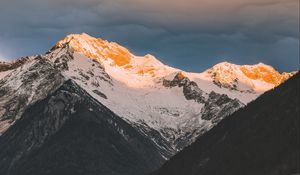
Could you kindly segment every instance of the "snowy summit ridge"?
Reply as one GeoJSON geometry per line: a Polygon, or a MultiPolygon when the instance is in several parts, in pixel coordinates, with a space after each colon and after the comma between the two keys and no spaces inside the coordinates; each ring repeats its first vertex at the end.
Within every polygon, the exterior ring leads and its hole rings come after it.
{"type": "MultiPolygon", "coordinates": [[[[85,33],[80,34],[70,34],[55,44],[54,48],[59,48],[66,44],[67,44],[76,52],[84,55],[89,58],[94,59],[102,63],[109,74],[130,86],[138,86],[149,85],[145,82],[152,82],[155,78],[167,76],[175,71],[182,72],[188,77],[191,78],[196,77],[194,73],[190,73],[165,65],[153,56],[148,54],[144,56],[136,56],[127,49],[114,42],[110,42],[97,38],[92,37],[85,33]],[[136,84],[136,82],[140,82],[140,84],[136,84]],[[133,80],[135,81],[128,82],[128,81],[133,80]]],[[[277,86],[290,77],[294,73],[287,73],[283,72],[282,75],[271,66],[261,63],[253,65],[238,65],[227,62],[223,62],[216,65],[204,72],[196,75],[197,78],[205,77],[204,79],[208,78],[219,86],[230,88],[232,90],[264,92],[277,86]]]]}
{"type": "Polygon", "coordinates": [[[54,49],[60,48],[66,44],[76,52],[81,54],[89,58],[94,59],[102,63],[106,71],[115,78],[125,83],[129,86],[142,86],[149,83],[145,82],[156,77],[163,76],[175,70],[174,68],[171,68],[163,64],[153,56],[149,54],[142,56],[135,56],[127,49],[114,42],[110,42],[97,38],[92,37],[85,33],[80,34],[71,34],[66,37],[55,44],[54,49]],[[142,84],[142,79],[146,80],[142,84]],[[131,80],[134,81],[127,82],[131,80]]]}
{"type": "MultiPolygon", "coordinates": [[[[179,150],[193,142],[199,136],[214,126],[225,117],[256,98],[264,92],[278,85],[293,74],[286,73],[280,74],[273,68],[262,63],[255,65],[237,65],[226,62],[220,63],[201,73],[191,73],[165,65],[152,55],[136,56],[127,49],[116,43],[92,37],[87,34],[71,34],[59,41],[55,45],[46,55],[27,57],[11,63],[0,63],[0,91],[6,94],[0,97],[0,133],[4,132],[20,118],[27,107],[46,97],[66,81],[70,80],[75,83],[97,101],[108,108],[155,143],[163,156],[167,159],[179,150]],[[15,98],[25,99],[19,103],[15,102],[15,98]]],[[[71,113],[77,110],[72,109],[71,113]]],[[[123,134],[122,130],[118,131],[123,134]]]]}

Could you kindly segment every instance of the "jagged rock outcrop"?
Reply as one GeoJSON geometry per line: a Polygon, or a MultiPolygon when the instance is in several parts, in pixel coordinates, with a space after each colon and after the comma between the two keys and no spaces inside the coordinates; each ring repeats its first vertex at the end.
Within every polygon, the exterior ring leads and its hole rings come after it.
{"type": "Polygon", "coordinates": [[[248,105],[222,120],[219,124],[198,138],[197,141],[173,157],[158,170],[151,175],[186,175],[184,174],[195,175],[201,174],[210,175],[214,175],[218,174],[227,175],[239,174],[248,175],[275,175],[300,174],[300,167],[299,120],[299,83],[300,75],[298,73],[284,83],[273,90],[266,93],[248,105]]]}
{"type": "Polygon", "coordinates": [[[225,117],[257,97],[263,92],[272,88],[269,83],[263,84],[264,89],[256,89],[255,82],[264,83],[261,79],[253,79],[241,76],[234,71],[228,72],[233,66],[219,66],[222,76],[218,78],[222,84],[231,83],[232,78],[238,78],[235,83],[237,91],[228,87],[215,85],[214,79],[208,71],[201,73],[188,73],[165,65],[152,55],[136,56],[125,48],[115,43],[92,37],[86,34],[71,34],[60,41],[49,51],[44,55],[30,57],[11,63],[0,63],[0,134],[0,151],[0,174],[93,174],[115,175],[120,174],[141,174],[149,172],[158,166],[212,128],[225,117]],[[63,155],[59,160],[57,155],[63,155]]]}
{"type": "Polygon", "coordinates": [[[195,82],[189,80],[189,78],[184,76],[181,72],[180,72],[176,74],[173,80],[163,80],[163,85],[166,87],[176,87],[174,86],[182,87],[183,89],[183,93],[186,99],[189,100],[194,100],[198,102],[199,103],[203,103],[204,101],[203,92],[198,86],[195,82]]]}
{"type": "MultiPolygon", "coordinates": [[[[180,71],[174,77],[172,80],[168,80],[164,79],[163,82],[163,86],[170,88],[175,87],[179,87],[183,89],[183,94],[187,100],[192,100],[205,105],[201,109],[201,119],[209,121],[212,127],[213,126],[222,120],[222,119],[231,114],[245,105],[237,99],[233,99],[229,98],[226,94],[219,94],[213,91],[207,94],[201,90],[195,82],[189,80],[189,78],[184,76],[180,71]]],[[[211,127],[190,127],[194,129],[192,129],[188,132],[182,133],[180,137],[175,139],[173,143],[178,150],[180,150],[186,146],[194,142],[195,139],[210,129],[211,127]]],[[[172,131],[175,132],[181,132],[179,131],[172,131]]]]}
{"type": "Polygon", "coordinates": [[[0,60],[0,72],[5,71],[6,71],[18,68],[19,67],[26,63],[30,58],[31,57],[25,57],[21,58],[15,61],[11,62],[1,62],[0,60]]]}
{"type": "Polygon", "coordinates": [[[153,142],[117,116],[103,105],[99,103],[72,81],[68,80],[61,87],[44,99],[27,108],[21,118],[0,137],[0,174],[7,175],[55,174],[59,175],[68,174],[103,174],[126,175],[142,175],[160,166],[164,159],[157,150],[153,142]]]}
{"type": "Polygon", "coordinates": [[[0,81],[0,134],[4,132],[9,126],[15,122],[15,120],[19,119],[22,114],[26,108],[37,101],[42,99],[46,97],[50,93],[57,89],[65,80],[64,76],[56,69],[50,61],[45,58],[41,56],[37,56],[27,60],[27,64],[19,65],[19,67],[10,74],[0,81]]]}
{"type": "Polygon", "coordinates": [[[201,111],[202,115],[201,118],[205,120],[211,120],[213,124],[217,123],[223,119],[225,117],[231,114],[244,105],[238,100],[236,99],[230,99],[227,95],[223,94],[218,94],[213,91],[208,95],[208,100],[206,101],[204,106],[201,111]]]}

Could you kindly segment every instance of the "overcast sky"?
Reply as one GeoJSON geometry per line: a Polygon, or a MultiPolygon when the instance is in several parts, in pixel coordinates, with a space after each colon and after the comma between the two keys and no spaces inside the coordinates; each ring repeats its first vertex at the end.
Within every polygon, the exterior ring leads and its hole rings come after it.
{"type": "Polygon", "coordinates": [[[85,32],[93,36],[119,43],[138,55],[152,54],[168,65],[191,71],[200,72],[221,61],[227,61],[239,64],[253,64],[261,62],[271,65],[281,71],[299,70],[299,0],[165,0],[0,0],[0,58],[11,59],[27,55],[43,53],[52,47],[54,43],[69,33],[78,33],[85,32]]]}

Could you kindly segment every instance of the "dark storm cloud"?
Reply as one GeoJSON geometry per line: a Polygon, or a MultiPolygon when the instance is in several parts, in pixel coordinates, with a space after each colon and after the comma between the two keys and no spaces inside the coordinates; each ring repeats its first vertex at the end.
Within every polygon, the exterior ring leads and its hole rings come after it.
{"type": "Polygon", "coordinates": [[[163,62],[186,70],[201,71],[220,61],[226,60],[240,64],[251,64],[259,62],[270,64],[281,70],[290,70],[299,69],[299,0],[229,0],[225,1],[213,0],[150,0],[68,0],[0,0],[0,55],[10,58],[44,52],[48,49],[58,40],[69,33],[76,33],[85,32],[91,35],[118,42],[138,54],[150,53],[160,58],[163,62]]]}

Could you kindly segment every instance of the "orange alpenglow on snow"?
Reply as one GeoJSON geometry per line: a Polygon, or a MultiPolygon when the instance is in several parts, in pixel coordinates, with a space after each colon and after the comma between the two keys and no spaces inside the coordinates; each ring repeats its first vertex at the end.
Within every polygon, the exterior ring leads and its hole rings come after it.
{"type": "MultiPolygon", "coordinates": [[[[251,88],[252,90],[262,92],[266,91],[279,85],[290,77],[295,74],[295,72],[287,73],[283,73],[281,74],[277,71],[271,66],[261,63],[253,65],[238,65],[227,62],[223,62],[216,65],[209,69],[205,73],[210,77],[220,86],[227,87],[234,89],[236,89],[236,86],[241,82],[245,85],[251,88]]],[[[245,87],[241,89],[246,90],[245,87]]]]}
{"type": "Polygon", "coordinates": [[[130,63],[131,58],[132,59],[133,55],[125,48],[115,43],[106,41],[99,38],[95,38],[88,35],[88,34],[83,33],[81,34],[71,34],[67,36],[63,39],[56,43],[55,48],[63,47],[61,46],[67,42],[69,46],[76,52],[77,52],[81,53],[90,58],[94,59],[98,59],[102,58],[106,60],[109,59],[113,60],[115,64],[119,66],[123,66],[130,63]]]}
{"type": "Polygon", "coordinates": [[[114,65],[139,75],[148,75],[155,78],[157,69],[161,68],[162,63],[156,59],[156,58],[149,54],[142,57],[135,56],[126,48],[121,46],[116,43],[103,40],[99,38],[95,38],[85,33],[80,34],[71,34],[59,41],[55,44],[54,48],[61,48],[64,44],[68,44],[70,48],[71,48],[76,52],[84,55],[89,58],[97,60],[101,62],[105,61],[111,65],[114,66],[114,65]]]}
{"type": "Polygon", "coordinates": [[[281,74],[272,67],[268,65],[262,64],[264,63],[260,63],[254,66],[249,66],[245,65],[240,67],[241,71],[249,78],[255,80],[261,79],[262,80],[266,82],[275,85],[273,86],[277,86],[279,85],[286,80],[293,74],[289,73],[286,73],[284,72],[281,74]]]}
{"type": "Polygon", "coordinates": [[[90,36],[85,33],[80,34],[70,34],[55,44],[54,48],[60,48],[66,44],[76,52],[81,54],[89,58],[94,59],[102,63],[107,71],[115,78],[128,84],[128,81],[134,82],[149,82],[154,78],[166,76],[174,72],[182,72],[187,76],[193,79],[193,77],[197,77],[201,79],[205,77],[209,77],[220,86],[243,91],[249,89],[260,92],[263,92],[277,86],[292,76],[296,72],[288,73],[283,73],[281,74],[272,67],[261,63],[254,65],[238,65],[227,62],[223,62],[216,65],[204,72],[195,74],[186,72],[163,64],[152,55],[136,56],[127,49],[114,42],[111,42],[90,36]],[[243,86],[238,86],[239,84],[243,86]]]}

